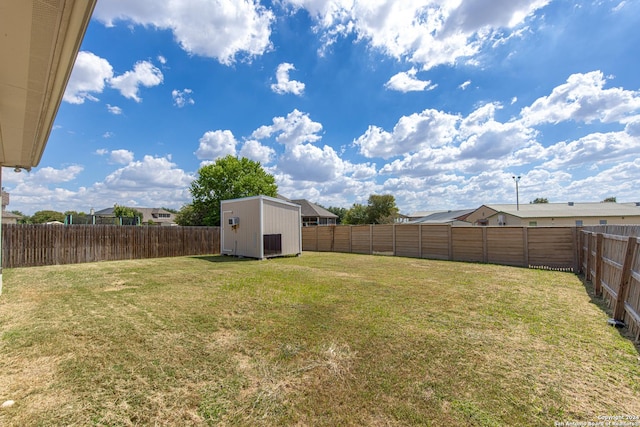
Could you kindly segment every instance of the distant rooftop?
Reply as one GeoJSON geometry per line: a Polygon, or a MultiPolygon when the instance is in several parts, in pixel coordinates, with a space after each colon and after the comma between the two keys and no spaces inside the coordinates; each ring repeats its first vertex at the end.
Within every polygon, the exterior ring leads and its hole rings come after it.
{"type": "Polygon", "coordinates": [[[570,202],[566,203],[559,203],[519,204],[519,210],[515,204],[485,204],[484,206],[493,210],[524,218],[534,218],[553,217],[557,218],[566,217],[572,217],[579,215],[583,217],[596,216],[611,216],[640,215],[640,204],[636,203],[619,203],[609,202],[577,203],[570,202]]]}

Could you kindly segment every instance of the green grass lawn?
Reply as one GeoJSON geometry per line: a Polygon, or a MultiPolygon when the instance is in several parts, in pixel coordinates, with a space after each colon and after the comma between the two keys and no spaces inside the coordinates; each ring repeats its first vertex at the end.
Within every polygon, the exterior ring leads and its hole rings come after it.
{"type": "Polygon", "coordinates": [[[112,262],[4,270],[4,294],[0,298],[0,402],[14,399],[15,405],[0,410],[0,425],[321,425],[422,425],[445,426],[552,425],[556,422],[597,421],[599,416],[640,415],[640,361],[634,344],[605,322],[609,316],[574,274],[488,265],[360,255],[305,252],[302,257],[257,261],[218,257],[192,257],[112,262]]]}

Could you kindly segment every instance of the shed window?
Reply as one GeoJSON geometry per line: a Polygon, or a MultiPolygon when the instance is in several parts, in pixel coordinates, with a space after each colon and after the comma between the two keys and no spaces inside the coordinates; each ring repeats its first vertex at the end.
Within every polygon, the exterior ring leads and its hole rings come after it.
{"type": "Polygon", "coordinates": [[[537,225],[537,221],[529,221],[529,226],[532,227],[536,227],[537,225]]]}
{"type": "Polygon", "coordinates": [[[583,220],[576,220],[575,223],[575,225],[579,227],[583,226],[583,220]]]}
{"type": "Polygon", "coordinates": [[[281,234],[265,234],[263,237],[263,242],[264,256],[273,255],[278,255],[282,254],[281,238],[281,234]]]}
{"type": "Polygon", "coordinates": [[[607,220],[600,220],[599,223],[601,225],[607,225],[607,220]]]}

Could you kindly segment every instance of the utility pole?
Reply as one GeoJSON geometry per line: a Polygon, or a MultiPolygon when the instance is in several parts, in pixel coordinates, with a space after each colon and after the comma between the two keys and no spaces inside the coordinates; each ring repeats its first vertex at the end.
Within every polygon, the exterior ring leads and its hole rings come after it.
{"type": "Polygon", "coordinates": [[[512,177],[515,182],[516,188],[516,199],[517,211],[519,211],[519,187],[518,187],[521,177],[520,175],[516,176],[512,176],[512,177]]]}

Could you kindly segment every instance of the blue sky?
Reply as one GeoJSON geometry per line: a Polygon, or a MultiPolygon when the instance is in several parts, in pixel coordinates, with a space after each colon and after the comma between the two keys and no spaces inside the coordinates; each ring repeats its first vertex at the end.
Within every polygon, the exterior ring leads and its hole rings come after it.
{"type": "Polygon", "coordinates": [[[620,202],[640,201],[640,2],[619,0],[580,1],[536,0],[273,0],[98,0],[40,165],[27,173],[4,170],[3,183],[12,196],[8,209],[30,214],[42,209],[87,211],[115,205],[179,208],[191,200],[188,189],[199,168],[228,153],[257,160],[276,177],[279,193],[290,198],[304,198],[328,206],[350,207],[354,203],[366,203],[370,194],[393,194],[401,212],[478,207],[490,203],[515,203],[514,175],[520,175],[519,191],[521,204],[543,196],[551,202],[597,202],[612,196],[620,202]]]}

